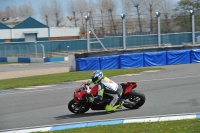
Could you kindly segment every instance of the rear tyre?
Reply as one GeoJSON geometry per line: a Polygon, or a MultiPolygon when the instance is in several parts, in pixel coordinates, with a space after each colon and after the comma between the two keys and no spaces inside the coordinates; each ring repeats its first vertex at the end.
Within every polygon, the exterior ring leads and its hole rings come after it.
{"type": "Polygon", "coordinates": [[[91,108],[85,104],[84,104],[77,102],[73,99],[68,103],[68,109],[73,113],[78,114],[82,114],[86,112],[91,108]]]}
{"type": "Polygon", "coordinates": [[[145,95],[142,93],[138,91],[132,90],[131,90],[129,94],[129,95],[128,99],[126,99],[124,104],[122,105],[126,108],[131,109],[136,109],[142,106],[145,102],[145,95]],[[126,102],[127,100],[127,104],[126,102]]]}

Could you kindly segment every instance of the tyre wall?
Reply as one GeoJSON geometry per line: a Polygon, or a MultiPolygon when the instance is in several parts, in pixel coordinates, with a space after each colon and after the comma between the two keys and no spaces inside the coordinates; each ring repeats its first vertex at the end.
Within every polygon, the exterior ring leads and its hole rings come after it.
{"type": "Polygon", "coordinates": [[[76,70],[78,71],[89,70],[93,70],[102,69],[100,70],[109,69],[113,69],[132,68],[144,67],[155,66],[174,65],[185,64],[196,63],[200,62],[200,49],[193,49],[191,50],[178,50],[166,51],[152,52],[136,53],[124,54],[105,56],[94,57],[82,58],[77,58],[76,61],[76,70]]]}

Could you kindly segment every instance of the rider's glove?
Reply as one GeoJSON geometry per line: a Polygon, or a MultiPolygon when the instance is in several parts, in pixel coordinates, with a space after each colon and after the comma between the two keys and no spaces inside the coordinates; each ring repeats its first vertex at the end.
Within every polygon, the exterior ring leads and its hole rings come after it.
{"type": "Polygon", "coordinates": [[[86,85],[88,85],[89,86],[92,82],[91,78],[90,80],[89,78],[88,81],[87,80],[86,85]]]}
{"type": "Polygon", "coordinates": [[[88,98],[89,102],[92,102],[93,104],[94,100],[94,97],[90,97],[88,98]]]}

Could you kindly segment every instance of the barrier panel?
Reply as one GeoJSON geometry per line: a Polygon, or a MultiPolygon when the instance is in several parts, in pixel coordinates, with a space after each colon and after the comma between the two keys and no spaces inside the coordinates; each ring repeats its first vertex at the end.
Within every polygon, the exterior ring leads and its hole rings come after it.
{"type": "Polygon", "coordinates": [[[93,57],[91,58],[80,58],[76,59],[76,70],[78,71],[93,70],[100,70],[100,64],[99,57],[93,57]]]}
{"type": "Polygon", "coordinates": [[[56,57],[54,58],[44,58],[44,62],[57,62],[65,60],[64,59],[64,57],[56,57]]]}
{"type": "Polygon", "coordinates": [[[100,67],[102,70],[105,69],[119,69],[120,68],[119,55],[113,55],[111,56],[106,56],[100,57],[100,67]]]}
{"type": "Polygon", "coordinates": [[[90,60],[94,57],[86,58],[77,58],[76,61],[76,67],[78,71],[85,70],[111,69],[130,68],[142,67],[151,66],[159,66],[168,65],[185,64],[196,63],[200,63],[200,49],[197,49],[193,50],[178,50],[170,51],[152,52],[138,53],[128,54],[124,54],[108,56],[96,57],[97,59],[90,60]]]}
{"type": "Polygon", "coordinates": [[[144,55],[144,64],[145,68],[147,66],[162,66],[167,64],[166,61],[167,63],[166,56],[166,51],[163,51],[159,52],[145,52],[144,55]]]}
{"type": "Polygon", "coordinates": [[[27,62],[28,63],[32,62],[31,61],[31,59],[29,58],[18,58],[18,62],[25,63],[27,62]]]}
{"type": "Polygon", "coordinates": [[[143,57],[143,53],[136,53],[134,54],[121,54],[120,57],[120,68],[132,68],[143,67],[144,65],[143,57]]]}
{"type": "Polygon", "coordinates": [[[188,64],[192,61],[190,61],[190,56],[191,50],[179,50],[175,51],[167,51],[167,63],[168,65],[181,64],[188,64]]]}
{"type": "Polygon", "coordinates": [[[0,57],[0,62],[7,62],[7,58],[5,57],[0,57]]]}
{"type": "Polygon", "coordinates": [[[197,50],[191,50],[191,63],[199,63],[200,61],[200,49],[195,49],[197,50]]]}

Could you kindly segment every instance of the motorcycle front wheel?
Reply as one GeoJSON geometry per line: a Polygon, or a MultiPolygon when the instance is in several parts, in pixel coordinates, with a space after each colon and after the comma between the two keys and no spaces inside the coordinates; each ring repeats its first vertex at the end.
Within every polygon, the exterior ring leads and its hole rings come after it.
{"type": "Polygon", "coordinates": [[[68,109],[73,113],[78,114],[82,114],[86,112],[91,108],[85,104],[77,102],[73,99],[68,103],[68,109]]]}
{"type": "Polygon", "coordinates": [[[125,100],[123,105],[125,108],[132,109],[136,109],[142,106],[145,102],[145,95],[142,93],[138,91],[132,90],[131,90],[129,94],[129,95],[128,99],[125,100]]]}

